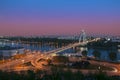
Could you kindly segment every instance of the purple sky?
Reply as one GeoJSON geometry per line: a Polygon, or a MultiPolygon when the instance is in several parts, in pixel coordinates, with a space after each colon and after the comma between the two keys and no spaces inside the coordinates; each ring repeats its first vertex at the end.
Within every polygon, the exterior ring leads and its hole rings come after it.
{"type": "Polygon", "coordinates": [[[72,34],[79,33],[83,28],[87,33],[96,34],[102,34],[102,33],[115,35],[119,35],[120,33],[120,0],[19,0],[21,1],[15,0],[1,0],[0,3],[0,35],[23,35],[21,36],[28,35],[43,35],[68,34],[72,34]]]}

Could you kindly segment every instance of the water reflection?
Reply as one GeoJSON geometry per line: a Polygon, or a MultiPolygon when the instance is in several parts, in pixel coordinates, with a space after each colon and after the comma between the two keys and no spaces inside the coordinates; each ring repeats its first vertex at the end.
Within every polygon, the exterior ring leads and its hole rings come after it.
{"type": "Polygon", "coordinates": [[[104,49],[98,48],[100,49],[89,48],[88,51],[88,56],[93,56],[93,53],[96,49],[100,54],[100,60],[111,61],[112,61],[109,56],[110,56],[110,52],[111,54],[112,52],[117,54],[116,58],[117,59],[113,61],[119,61],[120,59],[120,51],[117,49],[104,49]]]}
{"type": "MultiPolygon", "coordinates": [[[[106,49],[100,48],[94,48],[90,47],[92,48],[84,47],[79,47],[72,49],[72,50],[71,54],[72,52],[75,53],[73,52],[78,53],[82,53],[83,51],[87,51],[88,52],[87,56],[89,57],[93,57],[94,55],[93,56],[94,51],[98,51],[98,52],[100,55],[98,59],[100,60],[107,61],[112,61],[110,57],[109,58],[110,54],[110,53],[114,53],[117,54],[116,57],[117,58],[113,61],[120,61],[120,49],[119,49],[112,48],[114,49],[109,48],[111,49],[107,48],[106,49]]],[[[96,52],[96,54],[97,54],[97,53],[96,52]]]]}
{"type": "Polygon", "coordinates": [[[60,44],[56,43],[43,43],[37,44],[33,44],[29,43],[31,44],[19,44],[22,46],[26,49],[29,49],[33,51],[34,50],[47,51],[51,50],[62,47],[68,45],[64,43],[60,44]]]}

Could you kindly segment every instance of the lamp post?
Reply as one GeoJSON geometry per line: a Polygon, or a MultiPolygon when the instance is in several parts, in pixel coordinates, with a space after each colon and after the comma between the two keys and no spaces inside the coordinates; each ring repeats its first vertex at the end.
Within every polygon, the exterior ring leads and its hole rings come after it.
{"type": "Polygon", "coordinates": [[[101,68],[99,65],[98,69],[100,70],[101,68]]]}

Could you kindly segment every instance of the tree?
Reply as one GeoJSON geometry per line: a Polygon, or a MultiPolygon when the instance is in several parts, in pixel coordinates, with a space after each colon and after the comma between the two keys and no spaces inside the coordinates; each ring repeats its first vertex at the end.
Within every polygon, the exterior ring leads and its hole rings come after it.
{"type": "Polygon", "coordinates": [[[52,60],[54,62],[59,62],[57,63],[62,62],[64,63],[69,62],[69,61],[68,57],[64,56],[54,56],[52,60]]]}
{"type": "Polygon", "coordinates": [[[85,57],[87,57],[87,53],[88,53],[85,49],[83,52],[82,50],[82,55],[85,57]]]}
{"type": "Polygon", "coordinates": [[[92,51],[94,52],[92,53],[95,58],[100,58],[101,54],[99,51],[95,50],[96,51],[92,51]]]}
{"type": "Polygon", "coordinates": [[[116,60],[117,56],[117,53],[113,52],[111,52],[109,53],[109,57],[112,61],[116,60]]]}
{"type": "Polygon", "coordinates": [[[47,59],[48,66],[49,65],[52,63],[51,59],[47,59]]]}

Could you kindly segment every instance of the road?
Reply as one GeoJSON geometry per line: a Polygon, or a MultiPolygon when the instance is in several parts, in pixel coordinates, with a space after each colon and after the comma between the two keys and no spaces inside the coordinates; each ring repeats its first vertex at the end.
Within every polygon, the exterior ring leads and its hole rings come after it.
{"type": "Polygon", "coordinates": [[[23,64],[29,62],[34,59],[35,59],[35,56],[39,54],[29,54],[24,57],[19,59],[13,60],[12,60],[9,62],[2,64],[0,64],[0,69],[4,71],[4,70],[8,70],[13,67],[17,65],[23,64]]]}
{"type": "Polygon", "coordinates": [[[107,62],[97,61],[91,60],[90,63],[98,65],[100,65],[113,68],[115,70],[111,71],[106,71],[108,75],[113,76],[111,75],[116,75],[120,76],[120,64],[118,64],[107,62]]]}

